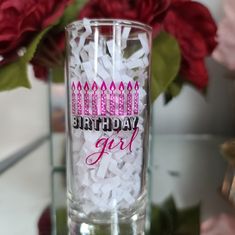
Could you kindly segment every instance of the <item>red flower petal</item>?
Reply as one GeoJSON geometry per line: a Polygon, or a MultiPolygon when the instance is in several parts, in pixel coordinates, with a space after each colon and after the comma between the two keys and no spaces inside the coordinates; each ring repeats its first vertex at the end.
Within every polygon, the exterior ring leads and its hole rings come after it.
{"type": "Polygon", "coordinates": [[[67,6],[70,1],[68,0],[63,0],[59,1],[53,0],[42,0],[38,1],[32,0],[5,0],[0,2],[0,30],[1,34],[0,39],[0,55],[6,56],[16,51],[21,47],[26,47],[36,34],[42,31],[46,27],[56,22],[62,15],[66,6],[67,6]]]}
{"type": "Polygon", "coordinates": [[[33,69],[35,77],[39,79],[39,80],[46,81],[47,81],[48,75],[48,69],[45,67],[38,64],[33,64],[33,69]]]}
{"type": "Polygon", "coordinates": [[[198,33],[204,39],[203,41],[205,45],[206,49],[206,55],[208,55],[212,53],[217,44],[215,38],[216,33],[217,31],[217,27],[215,22],[209,10],[205,6],[200,3],[191,1],[178,1],[172,5],[172,10],[176,13],[178,18],[179,18],[191,27],[195,34],[198,33]]]}
{"type": "Polygon", "coordinates": [[[84,7],[81,11],[79,15],[80,19],[87,17],[88,18],[113,18],[126,19],[138,21],[153,26],[153,35],[155,36],[159,31],[161,27],[162,20],[164,19],[166,12],[170,5],[170,0],[157,0],[159,1],[153,0],[114,0],[110,1],[104,0],[90,0],[84,7]]]}
{"type": "Polygon", "coordinates": [[[208,74],[207,69],[203,60],[193,60],[195,61],[190,61],[190,63],[187,63],[185,60],[182,64],[181,70],[180,72],[183,77],[183,78],[187,78],[187,80],[201,90],[207,87],[208,83],[208,74]]]}
{"type": "Polygon", "coordinates": [[[181,49],[182,59],[182,63],[180,73],[183,78],[189,81],[197,87],[197,88],[202,89],[206,87],[208,82],[208,74],[204,62],[205,57],[211,54],[214,49],[216,45],[216,31],[217,27],[209,11],[206,7],[199,3],[185,0],[174,0],[165,18],[164,23],[164,29],[175,37],[178,41],[181,49]]]}

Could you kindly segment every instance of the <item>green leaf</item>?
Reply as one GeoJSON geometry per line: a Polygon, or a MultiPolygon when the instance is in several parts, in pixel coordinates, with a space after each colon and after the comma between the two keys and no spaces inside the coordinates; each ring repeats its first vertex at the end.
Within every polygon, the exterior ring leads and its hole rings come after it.
{"type": "Polygon", "coordinates": [[[57,83],[63,83],[64,81],[64,68],[62,67],[53,67],[51,70],[52,82],[57,83]]]}
{"type": "Polygon", "coordinates": [[[169,235],[169,234],[173,235],[173,231],[174,232],[177,225],[177,209],[173,198],[171,197],[170,197],[165,200],[163,204],[159,206],[152,206],[151,225],[150,235],[156,234],[156,235],[160,234],[161,235],[169,235]]]}
{"type": "Polygon", "coordinates": [[[0,91],[9,90],[19,87],[23,87],[30,88],[31,86],[29,80],[28,81],[27,66],[28,62],[33,58],[34,54],[36,51],[38,45],[43,37],[48,31],[51,27],[48,27],[36,36],[32,42],[28,47],[25,54],[17,60],[17,61],[7,65],[1,67],[0,72],[0,91]]]}
{"type": "Polygon", "coordinates": [[[180,48],[176,39],[169,34],[162,31],[153,43],[152,68],[152,75],[151,94],[152,102],[163,92],[167,89],[169,85],[173,82],[177,75],[179,71],[180,67],[181,57],[180,48]]]}
{"type": "Polygon", "coordinates": [[[200,205],[196,205],[196,206],[179,211],[178,216],[178,227],[176,233],[176,235],[199,235],[200,233],[200,205]]]}
{"type": "Polygon", "coordinates": [[[81,8],[84,6],[87,1],[88,0],[75,0],[73,4],[69,5],[66,9],[62,17],[61,18],[57,27],[61,30],[61,29],[64,30],[64,27],[73,21],[76,20],[77,17],[81,8]]]}
{"type": "Polygon", "coordinates": [[[52,26],[49,26],[36,36],[29,46],[27,48],[26,52],[20,59],[22,62],[27,63],[32,59],[36,51],[39,44],[43,37],[48,31],[49,30],[50,30],[52,26]]]}
{"type": "Polygon", "coordinates": [[[57,235],[63,235],[68,234],[67,227],[67,213],[66,208],[58,208],[56,211],[56,223],[57,235]]]}
{"type": "Polygon", "coordinates": [[[30,88],[31,86],[28,80],[27,69],[27,64],[22,62],[23,61],[18,60],[18,61],[5,66],[0,69],[0,91],[9,90],[19,87],[21,87],[30,88]]]}
{"type": "Polygon", "coordinates": [[[179,95],[181,91],[183,86],[183,82],[182,81],[177,79],[178,80],[173,81],[169,86],[164,95],[165,104],[169,103],[172,99],[179,95]]]}
{"type": "Polygon", "coordinates": [[[161,207],[161,208],[164,212],[167,219],[168,224],[168,228],[170,232],[173,232],[176,226],[177,214],[177,210],[175,202],[173,198],[174,197],[171,197],[167,198],[161,207]]]}
{"type": "Polygon", "coordinates": [[[184,84],[177,82],[171,82],[173,83],[169,85],[169,89],[168,89],[172,96],[174,97],[178,96],[182,89],[182,85],[184,84]]]}
{"type": "Polygon", "coordinates": [[[160,235],[165,235],[165,228],[167,223],[166,222],[164,214],[161,209],[157,206],[156,205],[152,205],[151,212],[151,222],[150,235],[157,234],[155,235],[162,234],[160,235]]]}
{"type": "Polygon", "coordinates": [[[173,197],[170,197],[164,201],[161,205],[152,205],[151,226],[150,235],[200,235],[200,207],[199,205],[181,210],[178,210],[174,201],[173,197]]]}

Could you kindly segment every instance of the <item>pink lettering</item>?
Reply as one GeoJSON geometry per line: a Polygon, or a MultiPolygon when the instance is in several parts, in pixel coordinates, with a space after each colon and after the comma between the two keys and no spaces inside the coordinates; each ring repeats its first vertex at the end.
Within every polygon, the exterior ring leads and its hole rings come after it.
{"type": "Polygon", "coordinates": [[[138,126],[137,128],[135,128],[129,140],[127,138],[126,142],[122,137],[119,137],[118,141],[117,138],[115,141],[115,136],[117,136],[119,132],[118,130],[116,133],[109,137],[103,137],[97,140],[95,147],[99,149],[100,150],[87,156],[86,160],[86,164],[89,165],[93,165],[99,162],[105,154],[109,154],[111,151],[112,150],[119,148],[120,151],[127,149],[131,152],[132,152],[132,149],[133,143],[138,134],[139,130],[138,126]]]}

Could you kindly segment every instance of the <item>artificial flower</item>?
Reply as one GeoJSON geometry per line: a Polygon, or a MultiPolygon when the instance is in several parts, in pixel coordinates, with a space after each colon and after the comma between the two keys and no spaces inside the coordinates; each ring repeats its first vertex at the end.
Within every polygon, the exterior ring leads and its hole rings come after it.
{"type": "Polygon", "coordinates": [[[22,47],[26,47],[30,43],[37,33],[41,32],[44,29],[50,25],[54,24],[62,15],[66,6],[69,2],[69,0],[63,0],[59,1],[53,0],[47,1],[49,0],[13,0],[2,0],[0,3],[0,54],[2,58],[1,63],[2,64],[8,63],[18,57],[17,54],[18,50],[22,47]]]}
{"type": "Polygon", "coordinates": [[[153,35],[156,36],[160,29],[162,21],[170,5],[171,0],[144,0],[146,1],[140,0],[114,0],[110,1],[104,0],[90,0],[80,12],[79,17],[81,19],[85,17],[88,18],[109,18],[135,20],[149,25],[153,27],[153,35]]]}
{"type": "Polygon", "coordinates": [[[208,9],[203,5],[197,2],[190,1],[184,0],[174,0],[171,5],[163,22],[165,32],[166,31],[175,37],[180,45],[182,57],[182,62],[180,71],[180,75],[183,79],[188,81],[192,84],[196,86],[197,88],[202,89],[206,87],[208,83],[208,75],[207,70],[205,64],[205,57],[209,56],[212,52],[216,46],[216,34],[217,28],[216,24],[211,15],[208,9]]]}
{"type": "Polygon", "coordinates": [[[200,3],[188,0],[163,0],[159,1],[153,0],[144,1],[140,0],[135,1],[129,0],[114,0],[110,1],[102,0],[90,0],[80,12],[79,18],[119,18],[140,21],[153,27],[153,36],[156,37],[161,29],[169,33],[175,37],[180,45],[182,57],[182,63],[180,71],[180,77],[185,80],[196,86],[197,88],[202,89],[206,87],[208,83],[208,75],[205,63],[205,58],[211,54],[216,45],[215,39],[217,28],[215,21],[207,8],[200,3]]]}

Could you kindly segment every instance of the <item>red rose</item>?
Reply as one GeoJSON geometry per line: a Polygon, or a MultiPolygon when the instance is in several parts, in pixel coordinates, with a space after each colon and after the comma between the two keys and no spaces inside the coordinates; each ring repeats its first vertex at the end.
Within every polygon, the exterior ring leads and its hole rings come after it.
{"type": "MultiPolygon", "coordinates": [[[[0,3],[0,55],[9,60],[10,57],[15,58],[17,54],[16,51],[21,47],[27,46],[32,39],[36,33],[41,32],[45,28],[50,25],[56,22],[62,15],[67,4],[68,4],[69,0],[63,0],[59,1],[55,0],[13,0],[1,0],[0,3]]],[[[1,64],[6,63],[4,59],[1,64]]]]}
{"type": "Polygon", "coordinates": [[[47,81],[48,76],[49,72],[47,67],[42,65],[39,65],[41,64],[36,61],[38,60],[33,60],[34,61],[31,61],[32,66],[33,64],[33,68],[34,76],[39,79],[45,81],[47,81]]]}
{"type": "Polygon", "coordinates": [[[51,213],[51,211],[50,207],[46,207],[40,216],[39,220],[38,221],[38,234],[41,235],[49,235],[53,232],[51,231],[52,229],[51,215],[50,211],[51,213]]]}
{"type": "MultiPolygon", "coordinates": [[[[160,31],[160,23],[164,17],[167,9],[170,3],[170,0],[159,0],[161,1],[149,0],[145,1],[139,0],[114,0],[110,1],[104,0],[90,0],[84,7],[80,12],[78,18],[82,19],[83,17],[92,18],[119,18],[124,19],[137,20],[150,25],[153,27],[155,34],[160,31]]],[[[49,34],[50,40],[46,39],[42,44],[42,46],[32,61],[34,72],[36,77],[40,79],[45,80],[48,73],[48,63],[44,65],[42,60],[46,58],[49,63],[52,67],[57,65],[62,64],[58,59],[61,54],[64,50],[64,34],[57,35],[59,34],[49,34]],[[50,51],[50,58],[43,52],[50,51]],[[54,44],[57,45],[56,47],[50,44],[54,39],[54,44]],[[52,61],[55,60],[57,59],[57,61],[52,61]]]]}
{"type": "Polygon", "coordinates": [[[217,27],[209,11],[206,7],[199,3],[185,0],[173,0],[172,3],[164,20],[164,30],[168,32],[174,36],[178,41],[181,49],[182,57],[182,64],[180,73],[183,79],[187,80],[200,89],[202,89],[206,87],[208,83],[208,75],[206,67],[204,61],[206,56],[210,55],[216,46],[216,35],[217,27]]]}
{"type": "Polygon", "coordinates": [[[81,11],[79,17],[81,19],[85,17],[90,18],[110,18],[135,20],[152,26],[154,34],[155,36],[159,32],[161,23],[163,19],[170,4],[170,0],[113,0],[109,1],[105,0],[90,0],[81,11]]]}
{"type": "Polygon", "coordinates": [[[104,0],[90,0],[85,6],[81,12],[79,18],[117,18],[135,20],[151,25],[154,31],[154,35],[155,37],[161,28],[173,35],[178,41],[181,48],[182,56],[182,64],[180,73],[183,78],[188,80],[198,88],[203,89],[208,84],[208,76],[204,61],[205,57],[211,54],[216,45],[215,39],[217,28],[215,23],[209,11],[206,7],[199,3],[188,0],[163,0],[159,1],[155,0],[114,0],[110,1],[104,0]]]}

